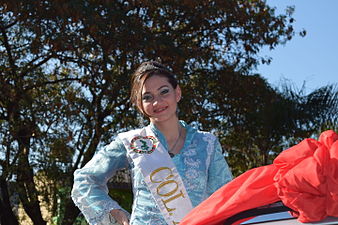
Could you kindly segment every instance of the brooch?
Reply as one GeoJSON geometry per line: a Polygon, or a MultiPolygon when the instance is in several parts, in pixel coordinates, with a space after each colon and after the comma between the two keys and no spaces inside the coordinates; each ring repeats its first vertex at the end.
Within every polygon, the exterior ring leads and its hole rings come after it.
{"type": "Polygon", "coordinates": [[[158,144],[158,140],[155,137],[151,136],[135,136],[131,141],[130,146],[131,150],[137,153],[144,154],[151,154],[156,148],[158,144]]]}

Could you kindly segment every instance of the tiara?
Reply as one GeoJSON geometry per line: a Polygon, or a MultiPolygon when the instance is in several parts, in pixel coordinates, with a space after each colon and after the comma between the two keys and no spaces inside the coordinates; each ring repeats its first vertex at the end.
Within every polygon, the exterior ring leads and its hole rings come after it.
{"type": "Polygon", "coordinates": [[[142,74],[148,71],[154,70],[158,70],[167,71],[167,69],[166,69],[162,66],[158,65],[154,65],[158,63],[154,62],[151,62],[153,63],[146,63],[146,64],[141,66],[138,71],[138,72],[142,74]]]}

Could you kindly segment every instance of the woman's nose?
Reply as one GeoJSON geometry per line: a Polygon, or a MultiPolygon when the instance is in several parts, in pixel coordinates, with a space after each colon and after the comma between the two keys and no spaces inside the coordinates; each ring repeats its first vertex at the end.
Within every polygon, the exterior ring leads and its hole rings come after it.
{"type": "Polygon", "coordinates": [[[154,106],[159,104],[162,100],[161,96],[155,96],[153,102],[153,104],[154,106]]]}

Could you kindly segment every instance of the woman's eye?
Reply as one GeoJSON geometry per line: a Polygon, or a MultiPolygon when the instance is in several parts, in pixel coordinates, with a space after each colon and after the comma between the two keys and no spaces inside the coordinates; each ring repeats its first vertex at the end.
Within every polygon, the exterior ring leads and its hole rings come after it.
{"type": "Polygon", "coordinates": [[[151,101],[153,97],[150,95],[144,95],[142,98],[143,101],[151,101]]]}
{"type": "Polygon", "coordinates": [[[160,93],[163,95],[169,93],[169,89],[163,89],[160,93]]]}

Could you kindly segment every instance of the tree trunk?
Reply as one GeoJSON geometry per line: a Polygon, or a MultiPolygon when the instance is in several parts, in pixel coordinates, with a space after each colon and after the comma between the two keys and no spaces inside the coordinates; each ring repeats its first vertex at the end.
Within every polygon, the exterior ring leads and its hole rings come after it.
{"type": "Polygon", "coordinates": [[[0,204],[0,224],[5,225],[19,225],[18,221],[15,215],[12,210],[12,207],[10,203],[9,196],[8,188],[6,180],[2,178],[0,178],[0,189],[1,193],[0,204]]]}
{"type": "Polygon", "coordinates": [[[71,198],[67,198],[65,205],[65,212],[64,217],[61,224],[64,225],[72,225],[77,217],[79,215],[80,211],[75,205],[71,198]]]}
{"type": "Polygon", "coordinates": [[[19,147],[20,154],[18,162],[17,177],[17,181],[19,196],[22,203],[25,211],[31,219],[35,225],[46,225],[46,221],[44,221],[42,215],[38,198],[38,192],[35,185],[34,180],[34,174],[32,169],[29,163],[29,150],[30,136],[28,132],[20,132],[21,134],[18,139],[19,147]]]}
{"type": "Polygon", "coordinates": [[[98,129],[96,130],[95,130],[94,136],[91,141],[89,147],[88,146],[87,150],[84,155],[81,167],[83,167],[94,155],[97,149],[97,147],[100,142],[102,135],[102,130],[100,129],[98,129]],[[98,130],[99,130],[100,131],[96,131],[98,130]]]}

